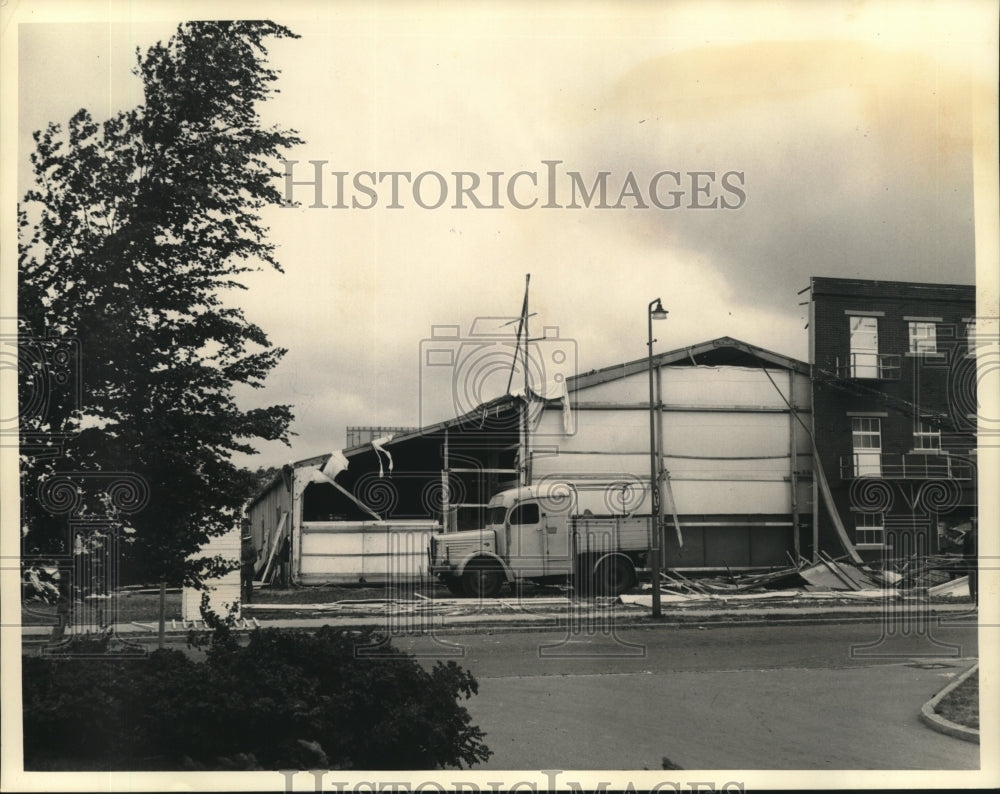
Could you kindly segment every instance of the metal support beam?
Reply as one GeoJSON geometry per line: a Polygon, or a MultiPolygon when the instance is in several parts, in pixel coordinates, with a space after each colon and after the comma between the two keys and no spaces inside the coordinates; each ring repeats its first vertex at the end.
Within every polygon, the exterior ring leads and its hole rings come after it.
{"type": "Polygon", "coordinates": [[[442,530],[447,533],[449,529],[448,523],[450,508],[449,477],[448,479],[449,467],[449,436],[448,429],[446,426],[444,433],[441,476],[442,496],[442,530]]]}
{"type": "MultiPolygon", "coordinates": [[[[678,412],[723,413],[789,413],[789,409],[785,406],[781,406],[721,404],[714,405],[681,403],[677,404],[671,404],[663,403],[661,406],[663,410],[678,412]]],[[[574,402],[574,410],[649,410],[649,403],[642,402],[630,403],[611,401],[574,402]]]]}
{"type": "Polygon", "coordinates": [[[790,429],[790,473],[791,505],[793,528],[793,543],[795,559],[797,562],[801,557],[800,550],[798,496],[797,489],[798,485],[797,474],[797,429],[798,419],[796,411],[795,392],[794,388],[796,375],[793,371],[789,371],[789,407],[790,429]]]}
{"type": "Polygon", "coordinates": [[[655,619],[662,616],[660,592],[661,554],[662,545],[661,541],[660,518],[659,448],[657,442],[657,429],[656,402],[657,396],[654,392],[653,345],[652,324],[655,315],[660,319],[667,317],[659,298],[649,303],[647,312],[648,330],[647,344],[648,348],[649,412],[650,438],[650,482],[651,504],[651,544],[652,614],[655,619]]]}

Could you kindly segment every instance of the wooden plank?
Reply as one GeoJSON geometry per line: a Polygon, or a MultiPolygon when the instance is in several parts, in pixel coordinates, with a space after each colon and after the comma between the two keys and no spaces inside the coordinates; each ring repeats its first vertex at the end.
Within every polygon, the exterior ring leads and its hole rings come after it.
{"type": "Polygon", "coordinates": [[[695,592],[706,593],[709,591],[700,583],[689,579],[679,572],[675,570],[674,575],[690,587],[694,589],[695,592]]]}
{"type": "Polygon", "coordinates": [[[261,579],[267,582],[269,570],[278,546],[279,541],[284,533],[284,529],[289,513],[283,512],[277,529],[275,533],[261,579]]]}
{"type": "MultiPolygon", "coordinates": [[[[855,547],[848,536],[839,514],[831,492],[829,486],[818,449],[813,438],[814,479],[817,484],[839,540],[841,544],[853,562],[860,564],[862,560],[855,547]]],[[[818,546],[814,551],[814,555],[818,555],[818,546]]],[[[814,527],[814,532],[818,531],[814,527]]]]}
{"type": "Polygon", "coordinates": [[[667,579],[670,584],[675,587],[687,590],[696,595],[700,595],[701,593],[682,581],[676,578],[667,570],[661,570],[661,577],[667,579]]]}

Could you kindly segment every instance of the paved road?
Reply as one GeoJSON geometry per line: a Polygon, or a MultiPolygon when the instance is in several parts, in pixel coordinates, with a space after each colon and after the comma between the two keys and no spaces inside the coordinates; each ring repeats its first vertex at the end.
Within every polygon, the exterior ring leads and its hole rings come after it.
{"type": "Polygon", "coordinates": [[[977,769],[980,747],[932,731],[919,721],[920,706],[970,665],[978,652],[974,628],[934,628],[931,636],[883,637],[878,623],[850,625],[724,627],[709,629],[620,630],[615,634],[523,633],[396,639],[399,646],[427,657],[454,658],[477,675],[481,692],[467,704],[474,721],[488,733],[487,742],[495,754],[484,769],[658,769],[664,756],[685,769],[977,769]]]}

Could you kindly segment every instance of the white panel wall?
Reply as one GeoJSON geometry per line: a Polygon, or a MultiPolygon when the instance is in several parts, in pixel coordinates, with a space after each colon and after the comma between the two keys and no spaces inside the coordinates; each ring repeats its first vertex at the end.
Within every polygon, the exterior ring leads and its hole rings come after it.
{"type": "MultiPolygon", "coordinates": [[[[781,395],[788,399],[789,375],[787,370],[770,368],[766,371],[774,381],[774,386],[761,369],[740,367],[668,366],[660,369],[663,401],[668,404],[725,406],[738,404],[777,407],[786,407],[781,395]]],[[[575,399],[595,402],[648,403],[648,374],[644,371],[627,377],[586,388],[575,393],[575,399]]],[[[808,408],[811,403],[811,393],[808,376],[795,374],[795,402],[799,408],[808,408]]]]}
{"type": "MultiPolygon", "coordinates": [[[[643,478],[648,476],[650,465],[649,456],[626,456],[562,455],[557,458],[534,459],[533,472],[536,483],[540,478],[554,479],[571,474],[577,474],[579,479],[593,479],[600,475],[607,475],[607,478],[636,474],[643,478]]],[[[789,475],[789,457],[775,459],[732,461],[707,461],[664,457],[664,464],[674,479],[727,479],[755,481],[781,479],[789,475]]]]}
{"type": "MultiPolygon", "coordinates": [[[[561,411],[548,407],[533,435],[532,446],[535,451],[534,465],[549,471],[564,465],[577,468],[571,461],[591,456],[596,460],[607,458],[604,464],[610,470],[634,471],[649,454],[649,412],[633,410],[589,410],[576,412],[576,432],[572,435],[561,434],[562,422],[561,411]],[[560,461],[555,464],[552,455],[558,455],[560,461]]],[[[665,412],[663,416],[663,453],[669,457],[784,457],[786,471],[790,429],[788,413],[714,412],[665,412]]],[[[804,453],[809,451],[808,438],[800,427],[798,447],[804,453]]],[[[595,463],[584,466],[585,470],[601,464],[595,463]]],[[[699,468],[704,467],[705,461],[697,461],[699,468]]]]}
{"type": "MultiPolygon", "coordinates": [[[[790,489],[786,482],[682,481],[672,481],[677,513],[742,514],[786,513],[791,512],[790,489]]],[[[670,513],[669,499],[664,499],[664,511],[670,513]]]]}
{"type": "Polygon", "coordinates": [[[787,413],[753,413],[717,412],[713,413],[675,412],[665,411],[663,417],[663,454],[670,455],[728,456],[733,457],[754,455],[761,456],[787,455],[789,451],[789,417],[787,413]]]}
{"type": "Polygon", "coordinates": [[[590,402],[623,403],[647,403],[649,398],[648,387],[648,373],[644,370],[642,373],[588,387],[571,395],[572,399],[585,400],[590,402]]]}
{"type": "Polygon", "coordinates": [[[649,413],[645,410],[578,410],[573,412],[575,432],[569,435],[565,434],[561,407],[556,406],[545,408],[540,420],[533,429],[532,446],[556,445],[562,450],[578,451],[599,450],[625,453],[649,451],[649,413]]]}
{"type": "Polygon", "coordinates": [[[433,522],[393,523],[365,522],[304,522],[302,526],[302,546],[300,568],[302,581],[307,584],[324,581],[337,582],[356,582],[363,578],[370,582],[387,582],[395,579],[410,580],[427,576],[427,552],[430,534],[437,525],[433,522]]]}
{"type": "MultiPolygon", "coordinates": [[[[664,464],[670,474],[678,513],[786,513],[791,511],[789,476],[790,417],[784,401],[761,370],[736,367],[686,367],[663,369],[666,410],[662,415],[664,464]],[[777,411],[669,410],[669,405],[765,408],[777,411]]],[[[577,391],[576,400],[591,403],[609,403],[609,407],[574,411],[575,433],[565,434],[560,406],[545,408],[533,432],[532,480],[561,477],[590,485],[580,497],[581,509],[590,508],[594,513],[607,512],[610,505],[625,505],[611,512],[648,512],[649,448],[649,410],[614,408],[613,404],[633,405],[648,400],[648,382],[643,374],[577,391]],[[635,484],[626,494],[614,482],[635,484]]],[[[804,426],[796,426],[797,469],[811,469],[811,444],[804,426]]],[[[807,377],[795,374],[796,405],[808,404],[809,386],[807,377]]],[[[786,370],[770,370],[771,377],[787,396],[789,375],[786,370]]],[[[808,412],[802,415],[808,427],[808,412]]]]}
{"type": "MultiPolygon", "coordinates": [[[[682,404],[747,405],[783,408],[787,406],[775,386],[776,384],[787,399],[788,371],[771,369],[768,374],[774,379],[775,385],[770,382],[764,372],[758,369],[727,367],[712,368],[706,367],[667,367],[662,370],[662,399],[664,403],[682,404]]],[[[808,391],[803,389],[802,396],[808,391]]]]}
{"type": "MultiPolygon", "coordinates": [[[[675,511],[680,514],[758,514],[791,513],[790,484],[778,478],[749,480],[718,478],[703,480],[676,478],[672,476],[670,482],[676,505],[671,504],[668,490],[664,489],[662,507],[665,515],[675,511]]],[[[591,511],[594,515],[621,514],[648,514],[651,510],[648,495],[648,472],[643,476],[621,477],[618,482],[576,480],[579,512],[591,511]],[[629,487],[623,489],[625,482],[629,487]]],[[[543,478],[535,477],[536,482],[543,478]]]]}
{"type": "MultiPolygon", "coordinates": [[[[240,601],[240,573],[238,568],[220,578],[212,580],[209,589],[209,607],[220,616],[228,615],[229,606],[240,601]]],[[[197,556],[213,556],[220,555],[227,559],[233,560],[238,564],[240,560],[241,548],[239,527],[235,527],[225,535],[210,539],[197,556]]],[[[182,613],[184,620],[201,620],[200,605],[203,591],[185,587],[182,591],[182,613]]]]}

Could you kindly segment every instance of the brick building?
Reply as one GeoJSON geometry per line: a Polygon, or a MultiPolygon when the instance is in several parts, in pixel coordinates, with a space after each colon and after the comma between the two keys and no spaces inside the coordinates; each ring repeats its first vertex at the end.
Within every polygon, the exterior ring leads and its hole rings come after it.
{"type": "Polygon", "coordinates": [[[812,277],[810,285],[809,345],[812,383],[813,431],[819,462],[815,481],[814,520],[820,547],[836,556],[854,548],[863,559],[908,557],[915,553],[935,553],[943,548],[946,529],[967,525],[976,515],[976,365],[974,351],[975,290],[973,286],[812,277]]]}

